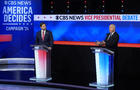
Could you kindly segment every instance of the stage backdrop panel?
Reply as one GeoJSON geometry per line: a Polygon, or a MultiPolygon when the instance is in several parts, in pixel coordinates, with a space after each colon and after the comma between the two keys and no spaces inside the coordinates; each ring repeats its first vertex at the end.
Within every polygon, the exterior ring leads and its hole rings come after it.
{"type": "Polygon", "coordinates": [[[95,45],[96,40],[101,41],[105,39],[106,35],[106,33],[109,33],[109,25],[111,24],[115,24],[116,26],[116,32],[120,35],[119,46],[126,47],[140,47],[140,15],[136,14],[130,15],[132,14],[99,14],[101,15],[95,14],[91,14],[87,15],[87,14],[80,15],[76,14],[72,15],[67,14],[65,15],[61,14],[63,15],[34,15],[34,38],[36,34],[36,32],[40,30],[40,26],[38,25],[42,22],[45,22],[48,30],[52,31],[55,42],[55,44],[59,44],[76,45],[95,45]]]}
{"type": "Polygon", "coordinates": [[[33,22],[34,24],[33,18],[34,14],[41,14],[42,12],[42,0],[1,0],[0,3],[0,58],[19,58],[17,57],[24,58],[28,58],[33,57],[33,52],[31,49],[30,44],[32,44],[34,43],[33,32],[33,22]]]}

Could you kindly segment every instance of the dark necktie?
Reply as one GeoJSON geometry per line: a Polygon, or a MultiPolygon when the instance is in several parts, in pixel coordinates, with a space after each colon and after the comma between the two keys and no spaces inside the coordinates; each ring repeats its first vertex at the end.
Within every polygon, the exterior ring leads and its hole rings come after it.
{"type": "Polygon", "coordinates": [[[109,35],[107,40],[109,40],[112,35],[111,33],[110,35],[109,35]]]}

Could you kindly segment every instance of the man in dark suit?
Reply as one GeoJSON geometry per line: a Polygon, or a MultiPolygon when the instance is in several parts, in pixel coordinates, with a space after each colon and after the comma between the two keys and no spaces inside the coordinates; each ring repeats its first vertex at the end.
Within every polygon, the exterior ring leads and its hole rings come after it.
{"type": "Polygon", "coordinates": [[[46,24],[44,23],[40,23],[40,25],[41,31],[37,32],[36,37],[36,44],[40,45],[44,45],[48,46],[48,47],[50,50],[53,45],[53,36],[51,31],[46,30],[46,24]]]}
{"type": "Polygon", "coordinates": [[[114,81],[115,87],[113,88],[117,88],[118,86],[119,80],[118,76],[119,78],[119,73],[118,58],[118,46],[119,36],[117,32],[115,32],[115,25],[114,24],[110,24],[109,28],[109,32],[111,33],[108,33],[104,41],[102,42],[97,41],[96,44],[100,46],[104,46],[109,49],[113,51],[114,51],[114,81]]]}
{"type": "Polygon", "coordinates": [[[97,41],[96,44],[100,46],[105,46],[107,48],[111,50],[116,51],[118,46],[119,36],[117,32],[115,32],[115,25],[113,24],[112,23],[109,27],[109,32],[111,33],[108,33],[104,41],[102,42],[97,41]]]}

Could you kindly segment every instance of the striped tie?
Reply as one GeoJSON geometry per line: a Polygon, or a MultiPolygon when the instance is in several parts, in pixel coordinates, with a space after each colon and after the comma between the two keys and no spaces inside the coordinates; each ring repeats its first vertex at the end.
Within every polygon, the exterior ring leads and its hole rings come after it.
{"type": "Polygon", "coordinates": [[[109,35],[107,40],[109,40],[109,38],[110,38],[112,34],[109,35]]]}

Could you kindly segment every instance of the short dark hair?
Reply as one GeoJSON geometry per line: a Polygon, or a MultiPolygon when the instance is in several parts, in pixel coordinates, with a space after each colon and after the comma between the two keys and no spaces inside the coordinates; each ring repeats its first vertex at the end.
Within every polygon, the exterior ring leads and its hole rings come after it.
{"type": "Polygon", "coordinates": [[[43,24],[47,25],[43,22],[41,24],[40,22],[40,26],[41,28],[43,24]]]}

